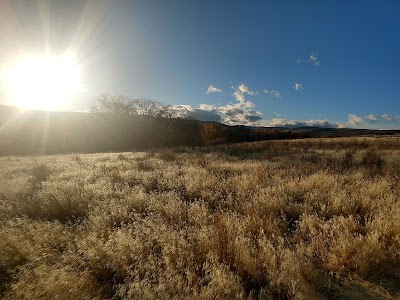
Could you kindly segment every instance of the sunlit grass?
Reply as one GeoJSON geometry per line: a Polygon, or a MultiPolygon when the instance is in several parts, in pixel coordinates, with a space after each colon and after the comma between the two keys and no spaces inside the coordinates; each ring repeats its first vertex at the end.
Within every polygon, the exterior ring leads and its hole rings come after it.
{"type": "Polygon", "coordinates": [[[400,180],[400,140],[396,138],[343,138],[261,142],[227,146],[170,149],[131,153],[57,155],[37,157],[2,157],[0,161],[0,291],[5,299],[301,299],[392,299],[400,296],[400,180]]]}

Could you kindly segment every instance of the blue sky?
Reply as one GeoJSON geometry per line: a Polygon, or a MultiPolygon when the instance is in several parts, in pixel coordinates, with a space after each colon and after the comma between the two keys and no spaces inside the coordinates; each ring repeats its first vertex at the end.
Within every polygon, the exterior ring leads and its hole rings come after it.
{"type": "MultiPolygon", "coordinates": [[[[83,74],[86,93],[62,108],[70,110],[86,110],[90,99],[100,92],[116,93],[159,100],[175,106],[181,114],[233,124],[262,125],[304,125],[341,126],[363,128],[400,128],[400,5],[400,1],[234,1],[143,0],[139,1],[65,1],[56,0],[51,9],[53,17],[49,22],[61,24],[48,42],[55,51],[74,50],[83,66],[83,74]]],[[[17,47],[40,48],[44,41],[41,26],[32,10],[21,5],[15,9],[17,15],[27,17],[34,26],[30,26],[30,34],[20,35],[20,39],[31,37],[28,42],[19,43],[17,47]]]]}

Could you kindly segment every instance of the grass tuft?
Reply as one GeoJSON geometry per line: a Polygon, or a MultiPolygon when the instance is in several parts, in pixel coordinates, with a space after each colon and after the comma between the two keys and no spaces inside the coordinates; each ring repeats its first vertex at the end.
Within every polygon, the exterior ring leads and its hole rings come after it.
{"type": "Polygon", "coordinates": [[[400,183],[400,138],[348,138],[271,141],[191,148],[164,149],[141,152],[0,158],[0,298],[9,299],[272,299],[398,299],[400,295],[400,183]]]}

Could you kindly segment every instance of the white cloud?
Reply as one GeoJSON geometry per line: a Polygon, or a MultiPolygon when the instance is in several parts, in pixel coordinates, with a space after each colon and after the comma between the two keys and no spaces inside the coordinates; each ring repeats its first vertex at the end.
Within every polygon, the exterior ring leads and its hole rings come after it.
{"type": "Polygon", "coordinates": [[[206,105],[206,107],[200,105],[200,108],[194,108],[189,105],[175,105],[171,107],[177,112],[178,117],[192,118],[193,119],[204,121],[214,121],[219,122],[221,121],[221,117],[217,111],[216,111],[212,105],[206,105]],[[204,109],[208,108],[212,110],[204,109]]]}
{"type": "Polygon", "coordinates": [[[302,120],[290,120],[282,118],[275,118],[271,120],[263,120],[260,124],[260,125],[272,127],[287,127],[291,128],[296,127],[313,127],[334,128],[340,128],[344,127],[344,125],[340,123],[333,122],[326,119],[319,119],[313,120],[315,119],[300,121],[302,120]]]}
{"type": "Polygon", "coordinates": [[[211,93],[222,92],[222,90],[216,87],[211,84],[208,88],[207,90],[207,94],[211,93]]]}
{"type": "Polygon", "coordinates": [[[255,110],[255,105],[250,101],[244,101],[246,102],[233,103],[229,103],[225,105],[216,106],[207,104],[200,104],[198,108],[194,108],[189,105],[176,105],[172,107],[177,111],[179,116],[191,118],[206,121],[212,121],[221,122],[230,125],[266,126],[271,127],[286,127],[290,128],[299,127],[313,127],[336,128],[341,128],[346,126],[342,123],[338,123],[325,119],[297,120],[290,120],[281,118],[282,115],[276,113],[274,114],[278,117],[271,120],[263,120],[261,112],[255,110]]]}
{"type": "Polygon", "coordinates": [[[270,92],[273,97],[277,98],[281,98],[281,94],[280,94],[279,90],[271,90],[271,92],[270,92]]]}
{"type": "Polygon", "coordinates": [[[265,89],[262,91],[266,94],[271,96],[275,98],[280,98],[282,97],[279,90],[271,90],[265,89]]]}
{"type": "Polygon", "coordinates": [[[389,122],[393,121],[393,117],[392,116],[387,114],[383,114],[382,116],[381,114],[381,119],[382,117],[385,121],[389,122]]]}
{"type": "Polygon", "coordinates": [[[239,90],[235,91],[232,95],[236,98],[237,101],[242,102],[246,101],[246,99],[243,93],[243,92],[240,91],[239,90]]]}
{"type": "Polygon", "coordinates": [[[313,64],[314,66],[318,67],[320,64],[320,62],[318,58],[318,54],[311,54],[309,57],[309,62],[313,64]]]}
{"type": "Polygon", "coordinates": [[[174,105],[172,106],[171,107],[171,108],[179,112],[180,111],[192,111],[194,110],[192,106],[188,105],[174,105]]]}
{"type": "Polygon", "coordinates": [[[235,97],[237,101],[241,102],[245,102],[246,100],[245,94],[253,96],[258,94],[258,91],[251,91],[246,85],[242,83],[236,87],[232,86],[232,88],[236,91],[231,95],[235,97]]]}
{"type": "Polygon", "coordinates": [[[253,91],[249,90],[248,86],[244,85],[245,84],[241,84],[238,86],[238,90],[244,94],[247,93],[245,94],[253,95],[257,95],[258,93],[257,91],[253,91]]]}
{"type": "Polygon", "coordinates": [[[205,104],[200,104],[199,109],[201,109],[207,111],[213,112],[217,112],[217,107],[213,105],[205,104]]]}
{"type": "MultiPolygon", "coordinates": [[[[229,103],[225,105],[221,105],[217,106],[208,104],[200,104],[198,108],[194,108],[189,105],[176,105],[172,107],[177,111],[178,116],[196,119],[204,121],[216,121],[231,125],[255,125],[258,121],[262,120],[262,116],[261,112],[254,110],[255,106],[254,103],[245,99],[244,94],[238,87],[234,94],[236,97],[237,103],[229,103]]],[[[252,92],[244,87],[240,88],[246,93],[252,92]]]]}
{"type": "Polygon", "coordinates": [[[359,126],[364,123],[364,120],[360,117],[354,114],[348,114],[348,119],[347,123],[351,125],[358,126],[359,126]]]}
{"type": "Polygon", "coordinates": [[[377,116],[373,114],[368,114],[370,115],[365,116],[366,119],[371,122],[380,122],[378,116],[377,116]]]}
{"type": "Polygon", "coordinates": [[[213,106],[214,105],[201,104],[199,108],[210,112],[219,114],[221,118],[222,122],[231,125],[243,124],[244,125],[253,125],[258,121],[262,120],[262,114],[258,111],[254,110],[255,106],[254,103],[246,99],[245,95],[255,95],[258,93],[256,91],[252,91],[243,83],[235,87],[236,86],[231,87],[235,90],[233,95],[238,103],[229,103],[225,105],[213,106]]]}
{"type": "Polygon", "coordinates": [[[243,101],[245,102],[236,103],[234,104],[230,103],[226,105],[218,107],[217,109],[223,119],[224,123],[232,125],[242,124],[245,125],[254,125],[255,122],[262,120],[262,114],[259,112],[252,109],[256,106],[250,101],[243,101]]]}
{"type": "Polygon", "coordinates": [[[312,53],[305,59],[297,59],[296,62],[299,63],[304,63],[309,64],[309,63],[316,67],[320,66],[319,54],[317,53],[312,53]]]}
{"type": "Polygon", "coordinates": [[[247,93],[249,91],[248,87],[243,84],[240,84],[238,87],[239,91],[243,93],[247,93]]]}
{"type": "Polygon", "coordinates": [[[303,88],[302,84],[299,83],[295,83],[293,87],[296,91],[300,91],[304,89],[303,88]]]}

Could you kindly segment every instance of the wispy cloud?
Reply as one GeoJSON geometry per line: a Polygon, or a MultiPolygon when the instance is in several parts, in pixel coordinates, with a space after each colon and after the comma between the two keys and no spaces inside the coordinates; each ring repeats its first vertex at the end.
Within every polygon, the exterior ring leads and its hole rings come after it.
{"type": "Polygon", "coordinates": [[[382,116],[381,114],[381,119],[382,117],[385,121],[389,122],[393,121],[393,116],[387,114],[383,114],[382,116]]]}
{"type": "Polygon", "coordinates": [[[320,62],[318,56],[318,54],[314,53],[310,55],[309,58],[309,62],[313,64],[313,65],[317,67],[320,66],[320,62]]]}
{"type": "Polygon", "coordinates": [[[296,91],[300,91],[304,89],[303,88],[302,84],[299,83],[295,83],[293,87],[296,91]]]}
{"type": "Polygon", "coordinates": [[[359,126],[364,123],[364,120],[360,117],[354,114],[348,114],[348,119],[347,123],[351,125],[358,126],[359,126]]]}
{"type": "Polygon", "coordinates": [[[296,62],[298,63],[302,63],[311,64],[316,67],[319,67],[320,65],[319,54],[317,53],[312,53],[305,59],[297,59],[296,62]]]}
{"type": "Polygon", "coordinates": [[[372,114],[368,114],[370,115],[365,116],[365,120],[366,119],[370,122],[380,122],[380,121],[377,115],[372,114]]]}
{"type": "Polygon", "coordinates": [[[264,89],[263,92],[268,95],[275,98],[280,98],[282,97],[279,90],[272,90],[264,89]]]}
{"type": "Polygon", "coordinates": [[[216,87],[211,84],[208,88],[207,90],[207,94],[212,93],[222,92],[222,90],[216,87]]]}

